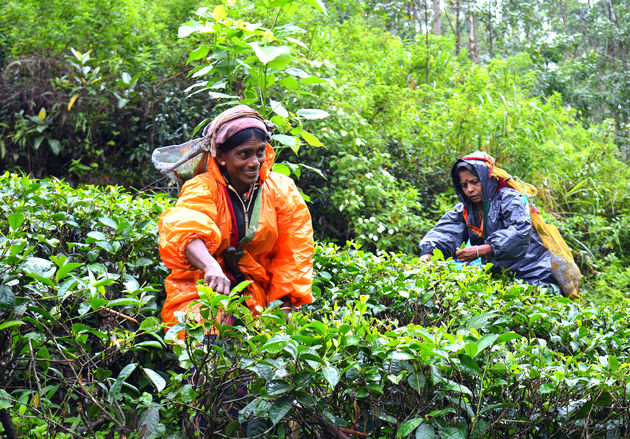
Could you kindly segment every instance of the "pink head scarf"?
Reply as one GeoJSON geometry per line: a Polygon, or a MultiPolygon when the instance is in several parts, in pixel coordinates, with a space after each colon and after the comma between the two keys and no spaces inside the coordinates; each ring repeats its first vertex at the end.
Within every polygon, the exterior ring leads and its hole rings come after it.
{"type": "Polygon", "coordinates": [[[269,132],[273,130],[274,126],[271,122],[264,120],[257,111],[246,105],[238,105],[225,111],[215,118],[204,130],[203,134],[206,145],[205,149],[209,151],[212,157],[216,157],[216,150],[231,137],[242,130],[250,128],[257,128],[262,130],[266,133],[267,141],[271,139],[269,132]]]}

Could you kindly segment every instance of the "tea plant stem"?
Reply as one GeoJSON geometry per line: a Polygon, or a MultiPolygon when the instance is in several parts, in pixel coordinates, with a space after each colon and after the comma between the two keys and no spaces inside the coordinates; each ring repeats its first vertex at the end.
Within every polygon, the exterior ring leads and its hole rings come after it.
{"type": "Polygon", "coordinates": [[[139,322],[134,318],[114,310],[107,308],[102,308],[102,310],[115,315],[139,325],[139,322]]]}
{"type": "Polygon", "coordinates": [[[308,413],[316,419],[329,433],[333,434],[333,437],[341,439],[351,439],[342,429],[342,427],[335,426],[327,421],[318,413],[314,411],[300,405],[294,402],[293,407],[298,408],[308,413]]]}
{"type": "Polygon", "coordinates": [[[190,67],[180,72],[165,79],[153,86],[153,90],[155,90],[164,84],[179,77],[180,76],[189,72],[194,68],[190,67]]]}
{"type": "Polygon", "coordinates": [[[347,428],[343,427],[338,427],[340,431],[344,432],[345,433],[359,436],[364,437],[369,437],[369,434],[364,432],[361,432],[347,428]]]}
{"type": "MultiPolygon", "coordinates": [[[[124,428],[124,423],[120,421],[110,414],[102,404],[95,398],[93,394],[86,389],[83,383],[81,377],[77,373],[74,367],[68,368],[71,370],[75,380],[81,390],[86,397],[90,399],[95,406],[99,408],[106,417],[117,425],[117,427],[121,429],[124,428]]],[[[53,337],[53,342],[55,343],[60,355],[62,355],[67,364],[72,364],[72,362],[65,354],[61,346],[60,346],[53,337]]],[[[120,410],[120,407],[117,408],[120,410]]]]}

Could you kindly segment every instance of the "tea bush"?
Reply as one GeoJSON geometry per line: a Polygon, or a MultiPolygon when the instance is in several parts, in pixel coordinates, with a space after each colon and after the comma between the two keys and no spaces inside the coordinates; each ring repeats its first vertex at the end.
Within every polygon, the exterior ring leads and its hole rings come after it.
{"type": "Polygon", "coordinates": [[[64,182],[4,174],[0,179],[3,215],[0,219],[0,372],[4,386],[0,393],[0,418],[7,437],[113,437],[117,433],[136,438],[179,437],[195,423],[210,437],[348,437],[366,435],[377,438],[556,437],[623,437],[629,434],[630,350],[629,317],[625,306],[595,305],[586,297],[576,303],[508,278],[491,278],[485,270],[458,267],[437,257],[425,265],[409,255],[365,253],[358,244],[315,246],[314,303],[298,310],[287,323],[275,302],[254,319],[237,290],[222,296],[200,286],[200,301],[204,324],[184,319],[165,333],[158,319],[165,270],[156,251],[156,218],[172,201],[161,195],[130,195],[118,187],[73,189],[64,182]],[[233,325],[220,325],[214,318],[221,309],[235,317],[233,325]],[[176,336],[182,331],[189,335],[183,341],[176,336]],[[212,343],[204,333],[215,332],[212,343]]]}

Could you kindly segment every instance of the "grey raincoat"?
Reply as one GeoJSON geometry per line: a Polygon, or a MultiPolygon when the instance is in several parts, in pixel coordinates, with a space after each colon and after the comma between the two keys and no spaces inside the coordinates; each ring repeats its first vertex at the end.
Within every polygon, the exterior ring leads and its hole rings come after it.
{"type": "Polygon", "coordinates": [[[466,160],[460,159],[454,165],[451,172],[454,188],[461,202],[443,216],[438,223],[422,240],[419,245],[421,254],[430,254],[436,248],[442,251],[445,257],[455,257],[455,250],[470,239],[471,245],[490,244],[494,252],[483,259],[483,263],[494,263],[493,270],[498,271],[508,269],[516,276],[530,283],[540,285],[548,285],[557,283],[553,276],[549,254],[531,223],[528,205],[522,194],[509,187],[501,187],[499,180],[489,176],[489,169],[484,162],[477,160],[466,160]],[[476,205],[466,198],[462,190],[456,172],[461,162],[465,162],[474,169],[482,184],[482,194],[485,220],[483,224],[483,231],[479,229],[481,219],[476,205]]]}

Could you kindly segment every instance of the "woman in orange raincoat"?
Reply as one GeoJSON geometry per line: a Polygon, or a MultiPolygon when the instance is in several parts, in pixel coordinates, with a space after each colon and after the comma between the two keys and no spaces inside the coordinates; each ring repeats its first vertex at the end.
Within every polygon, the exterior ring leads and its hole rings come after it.
{"type": "Polygon", "coordinates": [[[172,270],[165,283],[167,297],[162,310],[162,320],[168,324],[178,323],[174,312],[186,311],[192,301],[198,299],[197,281],[203,279],[204,283],[220,293],[227,295],[241,274],[253,282],[247,287],[247,306],[256,313],[275,300],[283,300],[282,309],[288,314],[293,307],[312,302],[312,277],[313,233],[310,213],[294,183],[289,177],[271,171],[275,153],[270,145],[269,123],[263,120],[257,112],[242,104],[221,113],[204,131],[203,141],[209,146],[201,161],[206,170],[184,184],[175,207],[164,212],[159,219],[159,247],[161,257],[167,268],[172,270]],[[236,247],[237,273],[231,272],[225,261],[224,251],[230,247],[236,247]]]}

